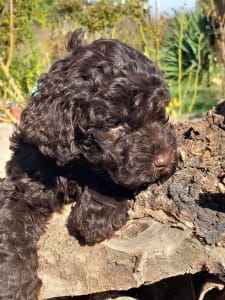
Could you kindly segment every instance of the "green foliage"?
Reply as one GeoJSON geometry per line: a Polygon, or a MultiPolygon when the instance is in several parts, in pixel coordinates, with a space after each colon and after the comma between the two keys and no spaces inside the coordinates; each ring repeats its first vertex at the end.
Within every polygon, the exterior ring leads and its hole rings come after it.
{"type": "MultiPolygon", "coordinates": [[[[34,1],[32,0],[19,0],[17,1],[12,1],[13,5],[13,27],[14,43],[16,44],[27,41],[32,41],[33,39],[32,29],[34,23],[44,25],[46,24],[47,16],[50,10],[49,4],[48,6],[49,1],[39,0],[34,1]]],[[[0,41],[1,39],[0,48],[0,52],[1,56],[6,57],[8,53],[9,42],[10,12],[10,8],[9,1],[5,0],[0,0],[0,41]]]]}
{"type": "Polygon", "coordinates": [[[49,12],[48,1],[39,0],[35,1],[27,0],[20,0],[16,1],[10,0],[6,1],[0,0],[0,41],[0,56],[2,64],[0,75],[0,97],[6,100],[9,98],[19,102],[21,106],[24,101],[19,101],[18,91],[21,90],[23,95],[25,96],[29,94],[30,88],[36,80],[37,76],[44,70],[43,55],[37,46],[37,43],[33,36],[33,31],[34,25],[39,26],[46,24],[47,16],[49,12]],[[13,88],[11,84],[12,78],[14,83],[13,88]]]}
{"type": "Polygon", "coordinates": [[[209,0],[196,0],[196,6],[198,10],[201,9],[207,9],[209,4],[209,0]]]}
{"type": "Polygon", "coordinates": [[[179,52],[181,52],[182,68],[182,80],[189,79],[190,74],[194,76],[196,73],[200,64],[200,69],[199,78],[202,79],[205,72],[208,72],[210,64],[211,56],[211,50],[209,46],[209,39],[205,31],[203,20],[203,16],[200,14],[190,12],[190,13],[177,14],[171,23],[166,33],[166,40],[163,46],[164,46],[161,59],[163,64],[163,68],[166,74],[166,79],[178,82],[179,70],[179,52]]]}
{"type": "Polygon", "coordinates": [[[34,43],[30,43],[28,48],[24,46],[20,48],[22,48],[18,53],[14,60],[13,61],[10,67],[10,71],[12,75],[16,80],[18,85],[22,91],[22,92],[24,96],[28,96],[39,75],[46,70],[46,66],[43,53],[38,49],[34,43]]]}
{"type": "Polygon", "coordinates": [[[88,1],[86,0],[56,0],[53,6],[54,15],[61,24],[65,23],[65,20],[71,24],[80,25],[88,29],[89,34],[93,34],[97,33],[106,37],[119,38],[125,41],[150,55],[153,51],[154,47],[150,47],[150,40],[155,41],[157,34],[150,22],[150,12],[147,1],[131,0],[124,1],[120,0],[115,1],[105,0],[88,1]]]}
{"type": "Polygon", "coordinates": [[[190,112],[198,106],[196,101],[206,107],[200,100],[200,91],[205,98],[207,87],[210,82],[210,76],[215,79],[221,80],[212,75],[217,71],[212,62],[213,53],[205,29],[202,11],[206,8],[207,0],[199,0],[196,4],[198,11],[177,14],[172,18],[164,18],[156,19],[152,18],[147,0],[21,0],[0,0],[0,99],[15,99],[22,107],[24,103],[24,97],[28,96],[37,78],[52,62],[65,54],[65,36],[67,32],[81,26],[86,29],[88,41],[104,36],[120,39],[143,52],[165,71],[165,76],[172,92],[173,100],[169,110],[179,115],[186,111],[190,112]],[[202,89],[203,84],[206,88],[202,89]]]}
{"type": "Polygon", "coordinates": [[[65,20],[64,18],[66,15],[66,19],[70,21],[75,21],[81,25],[86,27],[89,31],[91,33],[95,32],[102,31],[107,28],[112,28],[120,15],[123,5],[121,1],[110,1],[106,0],[92,1],[79,0],[75,1],[71,0],[63,1],[65,0],[59,0],[54,3],[53,9],[59,20],[65,20]]]}
{"type": "Polygon", "coordinates": [[[177,92],[173,95],[178,98],[179,103],[178,108],[178,115],[182,114],[188,97],[190,101],[188,111],[190,113],[192,112],[197,98],[198,89],[201,82],[205,77],[209,82],[210,74],[210,66],[212,63],[212,49],[209,44],[209,38],[206,32],[204,19],[202,13],[196,13],[188,12],[184,13],[176,14],[174,18],[171,22],[166,33],[166,38],[161,58],[163,70],[165,71],[165,77],[171,87],[176,87],[177,92]],[[192,87],[192,96],[189,92],[192,87]]]}

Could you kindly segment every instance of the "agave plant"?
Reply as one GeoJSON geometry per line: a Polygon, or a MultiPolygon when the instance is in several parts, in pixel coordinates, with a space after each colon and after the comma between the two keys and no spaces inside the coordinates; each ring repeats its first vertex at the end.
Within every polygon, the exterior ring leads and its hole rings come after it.
{"type": "Polygon", "coordinates": [[[203,16],[199,13],[188,12],[186,13],[177,14],[167,29],[164,45],[164,52],[163,50],[161,59],[163,68],[166,73],[166,78],[170,80],[177,81],[181,72],[182,74],[182,80],[186,79],[190,76],[190,72],[193,76],[196,72],[199,72],[199,79],[202,79],[203,73],[209,70],[211,51],[209,47],[209,39],[206,30],[203,16]]]}
{"type": "Polygon", "coordinates": [[[165,77],[169,84],[177,87],[177,91],[176,95],[180,102],[179,109],[180,115],[182,112],[183,103],[186,99],[187,93],[192,89],[192,94],[188,111],[192,112],[195,103],[199,85],[205,73],[209,79],[209,70],[212,50],[209,44],[209,38],[207,34],[205,20],[203,15],[199,13],[185,12],[187,13],[181,13],[176,15],[169,25],[165,34],[164,46],[161,53],[161,57],[162,67],[165,72],[165,77]]]}

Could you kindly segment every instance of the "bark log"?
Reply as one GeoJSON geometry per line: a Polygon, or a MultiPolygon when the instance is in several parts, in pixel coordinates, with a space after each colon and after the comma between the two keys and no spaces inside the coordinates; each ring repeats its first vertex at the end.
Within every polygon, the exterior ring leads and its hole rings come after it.
{"type": "MultiPolygon", "coordinates": [[[[47,227],[46,233],[39,242],[39,275],[43,281],[42,296],[44,300],[55,297],[85,295],[108,291],[126,290],[148,284],[152,284],[164,279],[188,273],[192,274],[202,271],[206,271],[216,276],[222,285],[225,281],[225,155],[225,102],[222,102],[208,113],[206,117],[196,122],[179,123],[175,125],[179,147],[180,158],[177,172],[165,183],[161,185],[154,184],[137,196],[135,202],[131,202],[130,219],[125,227],[111,239],[93,247],[80,246],[77,240],[68,235],[65,223],[70,210],[68,205],[61,214],[55,213],[47,227]]],[[[196,299],[204,299],[207,289],[203,290],[196,299]]]]}

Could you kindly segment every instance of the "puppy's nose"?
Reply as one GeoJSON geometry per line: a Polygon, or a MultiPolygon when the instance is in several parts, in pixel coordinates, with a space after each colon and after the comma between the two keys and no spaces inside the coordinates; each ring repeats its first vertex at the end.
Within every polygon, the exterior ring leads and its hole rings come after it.
{"type": "Polygon", "coordinates": [[[171,158],[169,154],[167,153],[161,153],[163,154],[159,154],[156,158],[154,162],[154,166],[158,169],[163,169],[167,167],[170,163],[171,162],[171,158]]]}

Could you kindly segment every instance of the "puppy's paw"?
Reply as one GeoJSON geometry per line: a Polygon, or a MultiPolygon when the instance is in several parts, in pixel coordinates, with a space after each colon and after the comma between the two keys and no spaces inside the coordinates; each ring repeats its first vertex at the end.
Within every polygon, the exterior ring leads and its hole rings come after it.
{"type": "Polygon", "coordinates": [[[92,245],[100,242],[111,237],[115,231],[119,229],[126,223],[128,215],[127,212],[128,208],[127,205],[127,201],[120,202],[113,199],[107,196],[98,193],[94,191],[87,187],[86,186],[80,198],[72,208],[68,221],[67,226],[70,234],[77,237],[81,244],[85,244],[92,245]]]}

